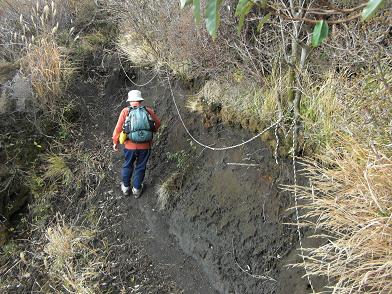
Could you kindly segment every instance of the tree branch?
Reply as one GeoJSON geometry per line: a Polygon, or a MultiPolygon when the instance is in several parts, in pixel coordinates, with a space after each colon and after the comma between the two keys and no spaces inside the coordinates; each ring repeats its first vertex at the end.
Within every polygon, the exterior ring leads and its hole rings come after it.
{"type": "MultiPolygon", "coordinates": [[[[283,18],[286,20],[295,21],[301,21],[308,24],[316,24],[321,20],[319,19],[312,19],[305,17],[295,17],[289,16],[281,11],[282,10],[276,10],[276,9],[272,7],[271,6],[269,11],[270,13],[283,18]]],[[[359,13],[347,18],[335,20],[327,20],[328,24],[337,24],[346,23],[361,17],[361,13],[359,13]]]]}

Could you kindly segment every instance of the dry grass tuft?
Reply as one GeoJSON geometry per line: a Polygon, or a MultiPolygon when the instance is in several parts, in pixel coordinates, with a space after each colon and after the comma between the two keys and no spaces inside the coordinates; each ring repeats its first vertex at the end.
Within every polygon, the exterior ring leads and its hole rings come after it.
{"type": "Polygon", "coordinates": [[[179,183],[181,182],[181,178],[182,178],[181,174],[177,172],[175,172],[169,176],[167,180],[160,185],[158,186],[157,193],[158,197],[157,199],[157,203],[159,210],[163,210],[163,209],[167,208],[167,206],[171,197],[177,193],[179,189],[179,183]]]}
{"type": "Polygon", "coordinates": [[[71,14],[71,9],[69,5],[69,1],[55,0],[13,0],[11,1],[0,1],[0,9],[1,13],[0,24],[0,41],[3,50],[0,53],[0,58],[12,60],[16,60],[23,56],[26,48],[40,40],[42,37],[55,36],[63,29],[67,27],[69,28],[72,23],[71,14]]]}
{"type": "Polygon", "coordinates": [[[266,78],[263,87],[258,83],[253,80],[248,78],[241,71],[237,71],[224,78],[217,80],[211,80],[207,81],[203,88],[196,96],[192,97],[188,103],[188,108],[192,111],[194,109],[198,110],[202,104],[200,101],[210,104],[217,104],[222,105],[221,115],[224,122],[239,124],[244,128],[256,132],[261,130],[272,122],[275,122],[279,114],[280,109],[278,96],[279,97],[282,91],[278,79],[273,75],[266,78]]]}
{"type": "Polygon", "coordinates": [[[221,103],[227,107],[243,112],[244,111],[248,111],[251,113],[259,114],[262,103],[262,99],[261,90],[257,83],[247,80],[237,82],[236,80],[225,80],[217,81],[212,80],[207,82],[199,95],[203,97],[206,102],[211,103],[221,103]]]}
{"type": "Polygon", "coordinates": [[[301,117],[303,121],[304,131],[306,138],[304,149],[308,149],[320,152],[324,152],[325,147],[334,143],[335,139],[335,133],[337,129],[343,130],[344,127],[350,119],[351,114],[346,107],[344,99],[339,99],[338,88],[342,86],[343,77],[337,77],[329,74],[319,87],[312,85],[309,77],[308,76],[305,82],[308,88],[306,92],[310,95],[304,95],[301,106],[301,117]]]}
{"type": "MultiPolygon", "coordinates": [[[[66,34],[65,30],[71,23],[69,1],[52,0],[44,0],[40,1],[30,0],[25,1],[15,0],[4,3],[0,3],[0,9],[4,8],[4,18],[0,20],[0,27],[3,31],[0,34],[0,42],[4,47],[4,51],[0,55],[6,59],[15,60],[21,60],[21,69],[25,76],[31,79],[31,83],[36,97],[38,106],[44,109],[53,109],[56,104],[56,100],[62,93],[66,86],[72,72],[71,67],[61,49],[55,41],[60,34],[66,34]]],[[[70,36],[73,28],[68,33],[70,36]]]]}
{"type": "Polygon", "coordinates": [[[62,55],[59,48],[54,41],[47,39],[43,39],[38,44],[30,46],[23,60],[22,67],[26,75],[30,76],[33,89],[36,95],[40,107],[52,109],[55,107],[58,98],[60,97],[70,75],[71,71],[67,64],[65,59],[62,55]]]}
{"type": "MultiPolygon", "coordinates": [[[[298,187],[305,214],[301,217],[304,224],[314,228],[319,235],[328,240],[322,247],[307,249],[305,255],[309,275],[315,276],[324,275],[329,277],[334,293],[390,293],[392,289],[392,244],[392,228],[391,224],[392,214],[392,156],[390,141],[392,135],[390,125],[392,114],[392,101],[387,99],[389,88],[375,78],[375,72],[368,72],[352,79],[334,74],[328,74],[322,83],[317,87],[309,80],[304,79],[305,91],[301,107],[301,111],[305,130],[305,149],[315,152],[314,159],[306,161],[305,174],[310,180],[310,187],[298,187]]],[[[384,77],[390,81],[390,73],[386,71],[384,77]]]]}
{"type": "Polygon", "coordinates": [[[159,184],[157,191],[158,198],[157,199],[157,203],[159,210],[164,210],[167,206],[171,193],[165,183],[164,183],[160,185],[159,184]]]}
{"type": "Polygon", "coordinates": [[[56,186],[60,189],[65,189],[69,194],[71,190],[78,190],[82,189],[87,192],[94,190],[104,176],[104,171],[102,170],[101,163],[99,156],[95,154],[88,154],[77,148],[66,151],[60,154],[49,154],[44,157],[46,163],[43,178],[56,186]]]}
{"type": "Polygon", "coordinates": [[[185,106],[188,110],[188,111],[192,113],[196,113],[201,114],[205,112],[205,103],[200,99],[199,95],[192,95],[194,96],[190,96],[187,100],[185,106]]]}
{"type": "Polygon", "coordinates": [[[46,156],[46,160],[47,164],[46,165],[46,171],[43,178],[55,182],[59,181],[62,185],[69,186],[74,180],[74,175],[69,166],[69,165],[66,160],[65,157],[58,155],[54,154],[46,156]]]}
{"type": "Polygon", "coordinates": [[[45,256],[45,263],[48,273],[50,286],[57,291],[64,291],[76,293],[96,293],[99,289],[98,279],[104,263],[98,252],[89,245],[89,243],[95,235],[95,232],[81,229],[82,228],[67,225],[62,221],[57,221],[57,224],[47,229],[46,234],[47,243],[44,248],[45,256]]]}
{"type": "MultiPolygon", "coordinates": [[[[309,76],[304,78],[303,82],[304,86],[303,92],[308,94],[303,96],[301,107],[301,117],[303,121],[305,140],[303,148],[307,151],[312,151],[316,153],[325,153],[327,148],[339,144],[341,139],[335,134],[338,132],[366,141],[372,140],[383,145],[390,140],[392,134],[391,129],[387,126],[390,124],[392,115],[392,99],[385,99],[391,94],[384,84],[374,78],[375,73],[369,72],[365,73],[367,74],[361,75],[354,79],[349,79],[343,76],[332,73],[328,73],[323,81],[314,82],[309,76]]],[[[386,78],[390,84],[392,80],[390,72],[386,72],[386,78]]]]}
{"type": "Polygon", "coordinates": [[[301,198],[306,201],[304,206],[306,213],[303,217],[308,225],[314,228],[328,240],[326,244],[318,248],[309,248],[306,256],[308,270],[311,275],[324,275],[337,282],[333,287],[334,292],[345,293],[361,292],[372,293],[392,293],[392,227],[391,223],[392,215],[392,156],[390,148],[384,145],[368,146],[349,137],[343,135],[339,137],[341,144],[338,148],[329,148],[327,154],[317,158],[322,165],[310,161],[306,166],[306,172],[311,182],[311,188],[305,187],[299,188],[301,198]]]}
{"type": "Polygon", "coordinates": [[[73,241],[76,239],[76,231],[69,227],[64,225],[64,223],[58,223],[57,226],[49,227],[46,232],[46,238],[48,242],[44,250],[47,255],[53,257],[52,266],[57,269],[62,267],[68,260],[74,256],[75,246],[78,243],[73,241]]]}

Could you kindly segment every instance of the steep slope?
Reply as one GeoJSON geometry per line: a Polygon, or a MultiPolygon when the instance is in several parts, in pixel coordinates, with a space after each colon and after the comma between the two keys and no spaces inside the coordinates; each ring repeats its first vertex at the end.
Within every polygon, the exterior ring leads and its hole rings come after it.
{"type": "MultiPolygon", "coordinates": [[[[187,255],[191,255],[204,272],[197,287],[184,288],[187,293],[276,293],[305,293],[308,288],[307,282],[301,279],[299,271],[283,268],[287,264],[289,253],[296,249],[297,237],[294,226],[286,224],[295,222],[293,211],[286,211],[293,203],[291,196],[281,190],[278,186],[292,183],[291,174],[291,163],[281,159],[276,163],[270,150],[259,139],[239,148],[220,152],[207,150],[194,143],[187,134],[175,110],[166,79],[157,78],[140,88],[148,105],[152,105],[162,120],[162,128],[156,139],[148,170],[146,182],[148,187],[141,200],[125,199],[134,210],[127,206],[128,213],[131,217],[124,218],[121,231],[124,238],[137,228],[147,224],[154,241],[146,244],[153,258],[176,264],[179,260],[178,245],[187,255]],[[159,213],[157,202],[158,187],[166,187],[167,209],[159,213]],[[172,181],[171,188],[166,186],[168,181],[172,181]],[[209,288],[206,278],[214,289],[209,288]],[[169,232],[176,237],[168,236],[169,232]],[[144,213],[144,220],[140,218],[144,213]]],[[[187,126],[192,134],[207,144],[218,146],[227,146],[238,143],[252,136],[246,131],[222,125],[217,117],[216,124],[211,128],[205,129],[201,115],[189,113],[185,107],[185,96],[193,92],[179,82],[173,82],[174,92],[187,126]]],[[[105,127],[107,136],[111,134],[112,128],[122,107],[126,91],[122,89],[118,94],[111,95],[111,104],[117,108],[111,111],[110,120],[105,127]]],[[[184,267],[187,262],[192,269],[196,266],[194,261],[187,259],[186,263],[174,265],[181,267],[179,272],[172,272],[176,280],[191,286],[198,278],[192,272],[188,275],[184,267]]],[[[121,162],[121,154],[114,154],[113,181],[112,189],[118,194],[118,174],[121,162]]],[[[152,73],[138,72],[135,84],[143,84],[150,79],[152,73]]],[[[129,82],[127,87],[138,88],[129,82]]]]}

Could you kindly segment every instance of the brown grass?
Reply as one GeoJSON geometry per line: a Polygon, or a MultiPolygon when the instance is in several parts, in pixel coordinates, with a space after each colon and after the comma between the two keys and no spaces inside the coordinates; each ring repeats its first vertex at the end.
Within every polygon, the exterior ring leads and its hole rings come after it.
{"type": "Polygon", "coordinates": [[[61,49],[55,41],[59,31],[66,29],[68,33],[67,25],[70,25],[70,9],[68,1],[50,0],[37,1],[31,0],[23,1],[15,0],[0,3],[0,8],[4,8],[4,18],[0,20],[0,27],[3,31],[0,35],[0,41],[3,45],[5,49],[4,56],[13,59],[21,59],[21,68],[23,73],[31,79],[33,90],[37,99],[37,103],[40,108],[47,109],[52,109],[56,104],[56,99],[61,96],[67,85],[68,79],[72,71],[70,65],[61,49]]]}
{"type": "Polygon", "coordinates": [[[87,193],[94,190],[104,176],[104,172],[101,166],[101,159],[98,155],[84,152],[77,147],[71,149],[65,150],[58,154],[50,153],[44,155],[45,165],[45,172],[43,175],[43,179],[50,184],[54,184],[60,191],[65,189],[68,194],[73,190],[78,190],[83,189],[87,193]]]}
{"type": "MultiPolygon", "coordinates": [[[[302,98],[301,109],[301,116],[304,128],[304,133],[305,139],[303,143],[303,148],[307,154],[316,153],[320,154],[325,153],[327,148],[340,144],[340,139],[336,134],[337,131],[361,140],[369,142],[372,140],[381,144],[387,144],[391,137],[391,131],[388,127],[392,117],[392,100],[385,98],[391,95],[389,91],[386,87],[377,77],[378,73],[369,71],[355,78],[349,78],[332,72],[326,74],[322,80],[315,81],[310,75],[304,75],[302,83],[304,88],[302,90],[304,94],[302,98]]],[[[392,81],[391,68],[385,71],[385,78],[391,86],[392,81]]]]}
{"type": "Polygon", "coordinates": [[[248,77],[240,70],[238,69],[217,79],[207,81],[199,93],[190,97],[187,103],[187,108],[192,112],[205,112],[209,105],[214,104],[218,104],[222,106],[221,115],[223,122],[238,124],[245,128],[254,132],[258,132],[278,119],[280,112],[287,105],[279,105],[280,101],[279,97],[284,92],[285,82],[285,77],[279,79],[274,73],[264,79],[263,83],[259,83],[248,77]],[[208,106],[203,107],[203,103],[208,106]]]}
{"type": "Polygon", "coordinates": [[[343,293],[392,293],[392,287],[392,196],[392,156],[390,148],[384,145],[369,146],[363,142],[359,142],[347,136],[340,136],[341,145],[337,148],[329,148],[327,154],[317,158],[321,165],[316,162],[309,162],[306,166],[306,172],[311,182],[311,188],[305,187],[299,188],[301,198],[306,201],[304,206],[306,213],[303,217],[306,224],[314,228],[328,240],[326,244],[318,248],[309,248],[306,257],[309,273],[314,276],[323,275],[336,282],[332,287],[334,292],[343,293]]]}
{"type": "Polygon", "coordinates": [[[62,185],[69,187],[73,183],[75,175],[71,170],[69,166],[68,160],[66,160],[65,156],[62,156],[54,154],[46,155],[46,170],[44,176],[44,180],[49,180],[53,182],[58,182],[62,185]]]}
{"type": "Polygon", "coordinates": [[[0,9],[1,13],[0,22],[0,41],[3,50],[0,53],[0,58],[10,59],[18,59],[24,55],[26,48],[31,44],[36,44],[42,37],[53,36],[57,35],[60,30],[68,27],[67,32],[70,28],[71,22],[71,9],[68,1],[52,0],[9,0],[5,1],[0,1],[0,9]]]}
{"type": "Polygon", "coordinates": [[[93,239],[95,232],[72,226],[67,225],[63,220],[58,220],[54,226],[48,228],[46,232],[47,243],[44,248],[45,256],[45,265],[48,272],[50,287],[59,291],[63,291],[75,293],[96,293],[99,289],[99,284],[97,280],[100,275],[100,271],[104,264],[102,257],[93,248],[89,246],[89,242],[93,239]]]}
{"type": "Polygon", "coordinates": [[[30,46],[23,60],[22,67],[25,73],[31,78],[32,86],[37,98],[38,102],[41,107],[53,109],[55,106],[57,101],[56,99],[60,97],[65,86],[68,74],[66,64],[58,46],[57,46],[55,42],[49,39],[43,39],[36,45],[30,46]]]}
{"type": "Polygon", "coordinates": [[[159,185],[156,192],[158,197],[157,198],[157,205],[159,210],[164,210],[168,205],[171,198],[175,196],[178,192],[179,188],[178,186],[179,184],[179,180],[181,177],[180,173],[176,172],[172,174],[163,182],[163,183],[159,185]]]}
{"type": "MultiPolygon", "coordinates": [[[[335,293],[392,293],[392,228],[391,224],[392,214],[392,162],[390,121],[392,116],[392,100],[388,99],[388,87],[377,78],[379,73],[368,71],[362,75],[350,79],[343,75],[327,74],[323,82],[317,82],[318,88],[310,78],[303,79],[304,93],[301,109],[304,126],[304,149],[313,152],[313,159],[306,161],[305,172],[310,181],[310,186],[298,187],[305,214],[301,218],[303,224],[315,229],[315,235],[322,235],[327,242],[318,248],[308,248],[305,255],[308,273],[313,276],[325,275],[329,278],[331,290],[335,293]]],[[[390,85],[391,80],[390,69],[385,68],[384,77],[390,85]]]]}
{"type": "Polygon", "coordinates": [[[149,0],[142,2],[130,0],[113,0],[107,5],[111,15],[115,16],[116,20],[120,20],[120,38],[119,43],[121,51],[125,52],[136,65],[153,64],[157,69],[163,67],[168,68],[175,74],[186,79],[190,79],[207,75],[215,75],[227,69],[234,59],[226,43],[222,38],[212,41],[204,28],[195,26],[191,10],[181,10],[178,1],[161,1],[149,0]]]}

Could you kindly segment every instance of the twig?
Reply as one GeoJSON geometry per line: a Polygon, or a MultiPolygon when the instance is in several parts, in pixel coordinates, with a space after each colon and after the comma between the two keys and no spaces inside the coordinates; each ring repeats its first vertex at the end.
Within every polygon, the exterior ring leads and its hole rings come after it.
{"type": "MultiPolygon", "coordinates": [[[[321,20],[319,19],[311,19],[304,17],[302,17],[290,16],[284,13],[280,10],[277,10],[273,8],[272,8],[268,10],[270,11],[269,12],[277,16],[280,16],[285,19],[291,21],[300,21],[304,22],[308,24],[316,24],[321,20]]],[[[334,20],[328,20],[328,24],[339,24],[346,23],[353,20],[361,17],[361,13],[359,13],[347,18],[340,19],[334,20]]]]}
{"type": "Polygon", "coordinates": [[[370,184],[368,176],[368,167],[367,167],[364,172],[364,177],[366,181],[367,186],[370,193],[371,198],[376,205],[380,211],[384,213],[385,211],[381,206],[377,199],[377,198],[374,194],[373,190],[370,184]]]}
{"type": "MultiPolygon", "coordinates": [[[[308,282],[312,291],[312,293],[316,293],[315,292],[309,273],[308,275],[308,269],[305,257],[302,239],[301,233],[299,209],[298,197],[297,188],[297,168],[296,158],[297,136],[297,132],[295,131],[295,127],[293,127],[292,138],[292,163],[294,187],[295,214],[299,245],[300,249],[300,255],[302,259],[303,265],[308,282]]],[[[293,122],[293,126],[295,126],[297,122],[296,121],[296,117],[294,117],[293,122]]]]}
{"type": "Polygon", "coordinates": [[[274,278],[264,275],[252,274],[250,273],[239,265],[239,264],[236,257],[234,245],[234,236],[232,239],[232,245],[233,253],[235,264],[239,267],[241,271],[245,273],[249,276],[256,279],[262,279],[271,281],[276,282],[277,282],[274,278]]]}
{"type": "Polygon", "coordinates": [[[244,163],[238,163],[231,162],[227,163],[227,165],[238,166],[242,166],[255,167],[259,167],[262,165],[260,164],[254,164],[248,163],[250,164],[244,163]]]}
{"type": "Polygon", "coordinates": [[[1,274],[1,276],[4,276],[15,267],[22,261],[20,260],[16,262],[12,267],[8,269],[5,273],[1,274]]]}
{"type": "Polygon", "coordinates": [[[278,129],[279,125],[277,124],[275,127],[274,136],[275,134],[276,144],[274,152],[274,156],[276,164],[279,164],[278,159],[278,152],[280,141],[279,142],[278,129]]]}

